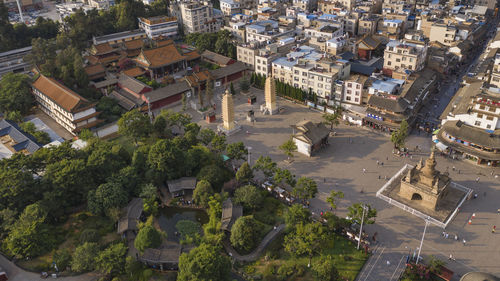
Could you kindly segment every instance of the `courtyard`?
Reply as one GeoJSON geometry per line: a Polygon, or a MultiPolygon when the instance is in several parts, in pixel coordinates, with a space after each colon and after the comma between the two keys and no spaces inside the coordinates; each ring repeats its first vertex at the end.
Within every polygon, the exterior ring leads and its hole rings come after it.
{"type": "MultiPolygon", "coordinates": [[[[252,89],[251,93],[257,95],[257,103],[251,106],[247,102],[247,97],[241,94],[235,95],[235,119],[242,127],[241,131],[228,137],[228,143],[243,141],[250,150],[252,164],[261,155],[270,156],[280,167],[288,169],[298,177],[303,176],[311,177],[317,181],[319,190],[317,197],[311,201],[311,210],[316,213],[329,209],[326,199],[331,189],[343,191],[345,196],[338,205],[337,213],[341,216],[347,215],[347,207],[358,202],[366,203],[377,209],[378,213],[375,224],[365,227],[370,236],[377,232],[377,243],[371,247],[374,253],[359,276],[357,280],[396,280],[404,266],[408,253],[413,254],[419,246],[425,223],[424,221],[386,203],[375,196],[377,190],[406,163],[415,164],[422,157],[427,159],[431,146],[431,136],[423,133],[419,135],[411,135],[407,140],[406,146],[412,151],[418,145],[420,151],[411,153],[412,157],[401,157],[392,154],[393,146],[388,136],[380,132],[365,128],[341,124],[334,128],[336,136],[329,139],[330,145],[310,157],[296,153],[292,163],[287,163],[285,154],[277,148],[293,134],[291,126],[306,119],[317,122],[322,121],[322,113],[311,110],[301,105],[279,99],[279,106],[284,108],[282,114],[270,116],[260,114],[259,107],[263,102],[263,91],[252,89]],[[246,121],[246,112],[251,109],[255,111],[256,123],[246,121]],[[376,161],[384,163],[379,166],[376,161]]],[[[473,189],[479,198],[466,201],[458,214],[446,230],[451,236],[447,239],[442,237],[443,229],[430,225],[427,230],[421,255],[433,255],[448,262],[447,267],[454,271],[456,279],[467,272],[480,270],[500,275],[498,263],[500,259],[500,234],[491,234],[491,228],[495,225],[500,225],[500,214],[496,213],[500,206],[496,198],[500,198],[500,180],[493,177],[500,172],[499,168],[482,167],[466,162],[437,156],[437,169],[444,172],[448,170],[453,181],[473,189]],[[468,222],[474,212],[475,216],[469,226],[468,222]],[[447,260],[452,253],[454,261],[447,260]],[[454,238],[455,234],[459,237],[457,242],[454,238]],[[467,240],[464,245],[462,239],[467,240]]],[[[217,122],[209,124],[200,119],[199,114],[191,110],[188,111],[201,126],[215,129],[220,120],[220,96],[216,96],[217,122]]]]}

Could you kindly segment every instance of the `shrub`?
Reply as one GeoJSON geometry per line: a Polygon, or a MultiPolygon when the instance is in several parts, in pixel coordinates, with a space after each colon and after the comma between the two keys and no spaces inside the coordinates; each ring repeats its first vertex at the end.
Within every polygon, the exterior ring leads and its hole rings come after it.
{"type": "Polygon", "coordinates": [[[79,238],[80,242],[80,244],[84,244],[86,242],[98,242],[100,238],[98,231],[95,229],[84,229],[81,233],[79,238]]]}

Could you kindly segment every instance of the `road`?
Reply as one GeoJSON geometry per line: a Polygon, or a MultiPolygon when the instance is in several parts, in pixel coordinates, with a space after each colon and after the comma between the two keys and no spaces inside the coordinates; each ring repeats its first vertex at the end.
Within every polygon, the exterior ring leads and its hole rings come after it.
{"type": "MultiPolygon", "coordinates": [[[[0,267],[4,269],[7,274],[9,281],[34,281],[41,280],[40,275],[22,270],[2,255],[0,255],[0,267]]],[[[97,280],[97,276],[94,274],[83,274],[83,275],[68,277],[61,277],[57,280],[68,281],[92,281],[97,280]]]]}

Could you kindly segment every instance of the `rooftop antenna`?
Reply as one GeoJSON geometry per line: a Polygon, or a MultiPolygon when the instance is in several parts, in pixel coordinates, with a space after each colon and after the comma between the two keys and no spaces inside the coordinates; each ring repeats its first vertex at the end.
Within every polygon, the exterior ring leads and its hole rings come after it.
{"type": "Polygon", "coordinates": [[[16,0],[20,16],[21,22],[25,23],[24,22],[24,20],[21,7],[20,2],[20,0],[16,0]]]}

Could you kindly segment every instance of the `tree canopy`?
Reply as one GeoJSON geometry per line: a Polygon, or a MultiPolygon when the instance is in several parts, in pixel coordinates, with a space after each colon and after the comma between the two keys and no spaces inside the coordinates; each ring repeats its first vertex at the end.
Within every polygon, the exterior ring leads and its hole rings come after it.
{"type": "Polygon", "coordinates": [[[3,75],[0,81],[0,111],[4,113],[17,112],[21,113],[23,115],[27,114],[30,109],[34,103],[34,99],[31,91],[30,78],[24,74],[20,74],[8,73],[3,75]]]}
{"type": "Polygon", "coordinates": [[[95,259],[99,252],[99,247],[97,243],[91,242],[85,242],[85,243],[77,247],[73,255],[71,265],[71,269],[76,272],[82,272],[91,271],[95,269],[95,259]]]}
{"type": "Polygon", "coordinates": [[[306,200],[310,199],[314,197],[318,191],[317,187],[317,183],[312,179],[307,177],[301,177],[297,182],[292,191],[292,195],[297,198],[301,199],[306,200]]]}
{"type": "Polygon", "coordinates": [[[161,245],[162,239],[162,234],[152,225],[146,225],[140,229],[134,241],[134,246],[142,253],[145,249],[150,248],[157,248],[161,245]]]}
{"type": "Polygon", "coordinates": [[[188,253],[181,254],[179,261],[179,272],[177,278],[178,281],[207,281],[216,280],[225,281],[230,280],[229,273],[231,268],[230,259],[226,256],[220,254],[220,248],[216,246],[204,243],[202,243],[188,253]]]}
{"type": "Polygon", "coordinates": [[[297,146],[291,137],[290,139],[285,142],[280,146],[279,145],[279,149],[283,151],[286,156],[287,156],[288,160],[294,156],[293,153],[293,152],[297,151],[297,146]]]}
{"type": "Polygon", "coordinates": [[[210,183],[208,181],[204,180],[200,180],[197,184],[195,189],[193,193],[193,199],[195,203],[207,209],[210,198],[214,193],[210,183]]]}
{"type": "Polygon", "coordinates": [[[236,204],[242,204],[245,208],[250,210],[254,210],[258,209],[261,205],[264,197],[261,192],[258,188],[252,185],[247,185],[236,189],[234,196],[234,200],[236,204]]]}
{"type": "Polygon", "coordinates": [[[124,114],[118,121],[118,128],[119,128],[118,132],[131,138],[136,142],[142,138],[146,137],[150,133],[152,128],[150,122],[149,117],[143,114],[136,109],[134,109],[124,114]]]}
{"type": "Polygon", "coordinates": [[[230,239],[232,246],[236,248],[239,252],[243,253],[247,253],[254,249],[260,241],[258,241],[259,235],[256,234],[260,232],[257,221],[251,216],[244,216],[237,219],[233,225],[231,229],[231,234],[230,239]]]}
{"type": "Polygon", "coordinates": [[[393,143],[395,148],[400,148],[404,147],[406,138],[408,137],[409,129],[409,128],[408,124],[406,120],[403,120],[400,125],[400,128],[392,132],[391,137],[391,142],[393,143]]]}
{"type": "Polygon", "coordinates": [[[369,224],[373,224],[375,221],[374,217],[375,218],[377,214],[377,211],[370,206],[369,204],[356,203],[349,207],[348,208],[349,213],[348,215],[351,219],[359,223],[361,223],[362,218],[363,214],[363,206],[366,208],[364,214],[364,223],[369,224]]]}

